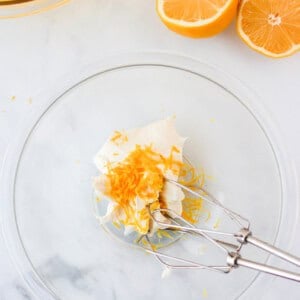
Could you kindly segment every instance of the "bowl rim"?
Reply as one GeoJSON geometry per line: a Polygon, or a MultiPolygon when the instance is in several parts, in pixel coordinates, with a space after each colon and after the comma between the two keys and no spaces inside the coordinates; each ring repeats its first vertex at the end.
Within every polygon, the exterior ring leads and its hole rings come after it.
{"type": "Polygon", "coordinates": [[[70,0],[28,0],[24,1],[20,0],[16,1],[9,1],[0,3],[0,19],[7,19],[20,18],[29,16],[41,13],[57,8],[70,2],[70,0]]]}

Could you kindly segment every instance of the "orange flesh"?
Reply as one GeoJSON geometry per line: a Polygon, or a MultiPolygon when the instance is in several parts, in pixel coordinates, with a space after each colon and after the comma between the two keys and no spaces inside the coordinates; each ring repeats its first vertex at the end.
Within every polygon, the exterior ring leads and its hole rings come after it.
{"type": "Polygon", "coordinates": [[[237,6],[239,0],[156,0],[156,6],[157,12],[163,23],[171,30],[184,36],[196,38],[210,37],[224,30],[231,22],[236,14],[237,6]]]}
{"type": "Polygon", "coordinates": [[[179,0],[164,0],[164,9],[166,16],[167,16],[173,19],[182,20],[188,22],[196,22],[202,20],[208,19],[212,17],[217,14],[221,7],[222,7],[226,4],[227,0],[183,0],[185,1],[179,0]]]}
{"type": "Polygon", "coordinates": [[[287,52],[296,45],[300,45],[300,1],[298,0],[291,1],[279,0],[267,0],[263,1],[259,0],[250,0],[245,2],[241,9],[241,23],[240,25],[243,32],[255,46],[263,48],[272,53],[279,54],[287,52]]]}

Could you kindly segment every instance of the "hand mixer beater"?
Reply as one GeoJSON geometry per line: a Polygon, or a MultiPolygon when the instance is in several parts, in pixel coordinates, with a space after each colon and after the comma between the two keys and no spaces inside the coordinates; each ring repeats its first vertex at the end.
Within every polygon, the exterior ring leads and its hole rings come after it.
{"type": "Polygon", "coordinates": [[[255,237],[250,230],[250,222],[245,218],[224,206],[223,204],[201,188],[189,187],[178,182],[166,179],[169,182],[179,187],[187,193],[221,209],[235,225],[237,229],[235,232],[227,232],[197,227],[170,209],[166,208],[157,209],[149,212],[153,221],[162,228],[169,231],[188,234],[198,237],[203,238],[225,254],[226,260],[224,264],[216,265],[203,264],[196,261],[177,256],[170,255],[162,252],[155,247],[151,242],[151,237],[149,234],[141,236],[138,243],[145,251],[155,256],[159,262],[169,269],[207,269],[227,273],[240,266],[260,271],[292,280],[300,282],[300,274],[243,258],[241,254],[241,249],[250,244],[297,266],[300,266],[300,258],[297,257],[275,247],[255,237]],[[158,214],[164,216],[167,221],[162,221],[158,214]],[[229,237],[233,242],[228,241],[229,237]]]}

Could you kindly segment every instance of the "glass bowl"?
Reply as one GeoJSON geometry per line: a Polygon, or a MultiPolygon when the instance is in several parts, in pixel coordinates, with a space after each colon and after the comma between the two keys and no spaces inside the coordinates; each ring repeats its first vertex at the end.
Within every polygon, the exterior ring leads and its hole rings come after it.
{"type": "Polygon", "coordinates": [[[0,19],[13,18],[23,17],[47,11],[65,4],[71,0],[0,0],[0,19]]]}
{"type": "MultiPolygon", "coordinates": [[[[50,94],[40,96],[42,104],[28,119],[23,131],[15,140],[8,151],[2,171],[1,206],[4,236],[10,254],[19,272],[38,299],[152,299],[200,299],[203,292],[211,299],[257,298],[261,288],[266,288],[271,277],[250,270],[238,269],[227,275],[206,271],[175,271],[166,279],[161,279],[162,268],[151,255],[110,238],[100,226],[94,216],[92,199],[93,195],[91,180],[97,173],[92,159],[112,130],[137,127],[175,114],[179,133],[188,138],[185,150],[194,164],[204,169],[207,175],[206,188],[227,206],[251,220],[253,232],[258,236],[286,249],[294,235],[293,229],[297,220],[296,209],[297,204],[295,178],[288,160],[270,121],[259,102],[259,98],[239,81],[217,69],[189,58],[161,53],[135,53],[112,57],[66,76],[54,87],[49,89],[50,94]]],[[[181,239],[171,246],[171,250],[184,256],[201,252],[202,242],[190,245],[188,239],[181,239]]],[[[265,253],[259,253],[250,247],[244,255],[263,261],[271,260],[265,253]]],[[[210,253],[206,253],[210,260],[215,259],[210,253]]]]}

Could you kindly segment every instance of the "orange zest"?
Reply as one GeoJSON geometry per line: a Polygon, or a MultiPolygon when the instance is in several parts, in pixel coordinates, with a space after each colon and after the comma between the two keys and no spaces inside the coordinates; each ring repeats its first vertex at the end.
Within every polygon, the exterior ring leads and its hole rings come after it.
{"type": "Polygon", "coordinates": [[[300,50],[300,0],[243,0],[241,3],[238,14],[237,25],[237,31],[242,40],[250,47],[259,52],[267,56],[277,58],[288,56],[300,50]]]}
{"type": "MultiPolygon", "coordinates": [[[[195,168],[189,164],[186,163],[181,170],[180,177],[180,183],[192,189],[203,189],[205,175],[203,172],[199,174],[195,168]]],[[[193,224],[196,224],[198,221],[200,213],[202,209],[203,200],[198,197],[190,197],[186,196],[182,202],[183,207],[182,216],[184,219],[193,224]]]]}
{"type": "Polygon", "coordinates": [[[238,2],[238,0],[156,0],[156,6],[157,12],[162,21],[169,29],[185,36],[196,38],[199,37],[210,37],[224,30],[230,23],[233,19],[236,13],[238,2]]]}
{"type": "Polygon", "coordinates": [[[128,138],[127,135],[124,134],[119,131],[115,131],[113,135],[110,139],[110,141],[119,146],[120,145],[124,143],[128,142],[128,138]]]}
{"type": "MultiPolygon", "coordinates": [[[[118,209],[122,210],[126,217],[123,221],[124,225],[130,225],[135,227],[135,229],[141,233],[147,233],[149,229],[150,216],[147,208],[145,207],[140,210],[136,210],[136,200],[137,198],[152,210],[160,208],[159,195],[163,188],[164,182],[164,172],[170,171],[174,174],[178,174],[182,165],[181,161],[174,159],[174,152],[180,151],[175,147],[172,148],[168,157],[166,157],[154,151],[151,146],[147,146],[143,147],[136,145],[135,149],[122,161],[114,165],[108,163],[107,167],[108,171],[106,175],[106,189],[105,194],[113,201],[118,204],[118,209]]],[[[115,137],[119,140],[119,134],[115,137]]]]}
{"type": "Polygon", "coordinates": [[[186,197],[183,201],[183,208],[182,217],[186,220],[192,224],[196,224],[198,222],[199,214],[200,211],[202,207],[202,199],[200,198],[186,197]]]}
{"type": "MultiPolygon", "coordinates": [[[[183,163],[179,160],[175,158],[175,154],[180,153],[180,150],[173,145],[168,156],[164,156],[154,151],[152,145],[144,146],[136,145],[135,149],[129,153],[125,159],[120,162],[107,164],[107,170],[104,194],[117,204],[114,211],[118,220],[118,215],[123,216],[119,222],[125,226],[133,226],[134,230],[142,234],[146,234],[151,227],[151,217],[149,213],[161,208],[166,208],[167,205],[160,196],[164,186],[164,177],[167,171],[180,178],[180,183],[191,188],[196,187],[202,188],[204,181],[204,173],[199,174],[190,164],[183,163]],[[137,200],[143,202],[140,208],[137,208],[137,200]]],[[[193,224],[197,223],[202,207],[202,198],[186,197],[182,201],[183,212],[182,210],[182,217],[193,224]]],[[[119,139],[119,135],[116,132],[116,138],[119,139]]]]}

